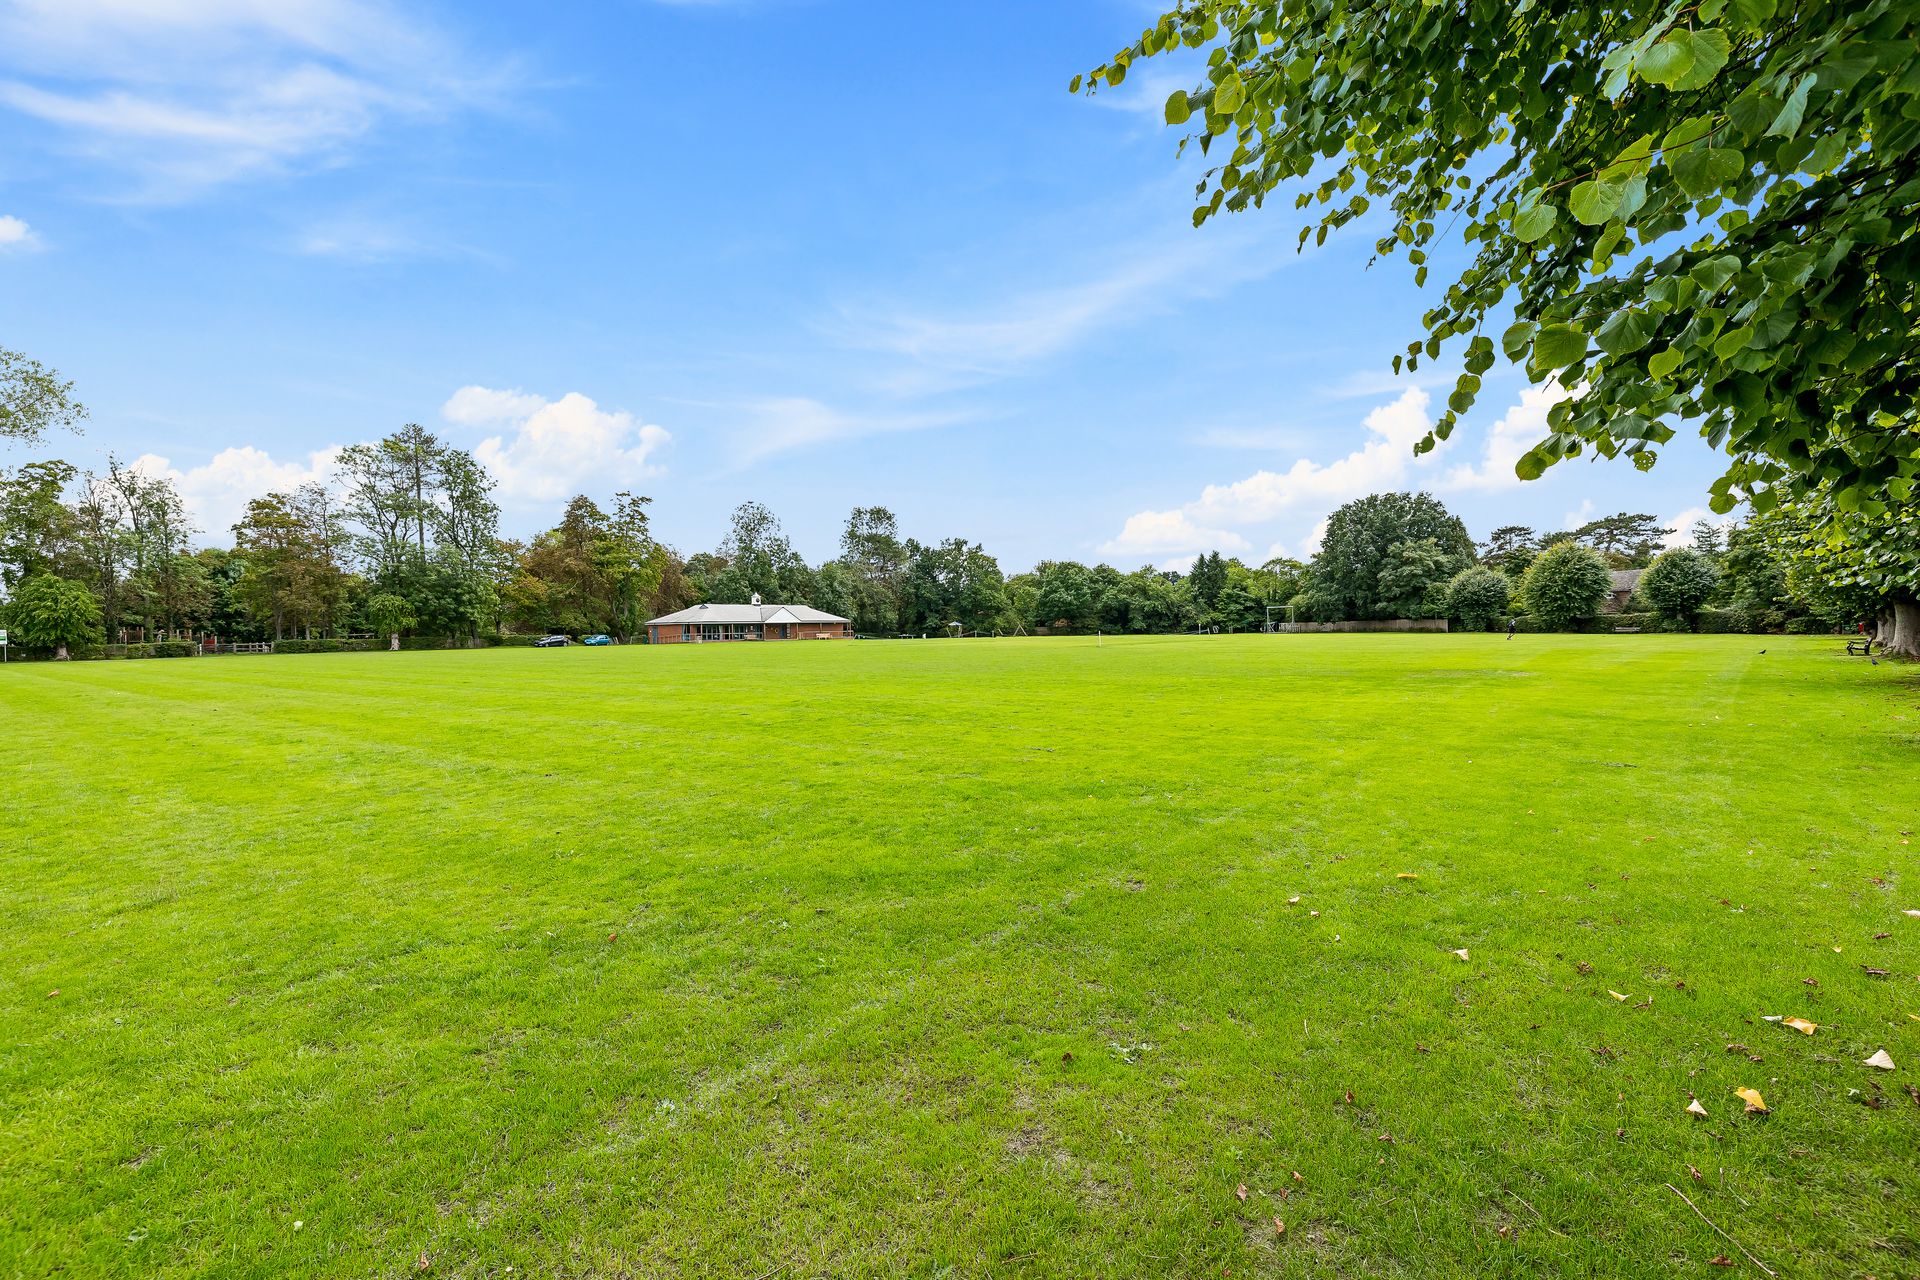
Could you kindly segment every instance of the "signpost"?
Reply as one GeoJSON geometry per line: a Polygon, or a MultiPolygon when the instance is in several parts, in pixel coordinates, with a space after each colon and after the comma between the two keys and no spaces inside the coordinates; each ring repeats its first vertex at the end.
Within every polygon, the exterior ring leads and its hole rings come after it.
{"type": "Polygon", "coordinates": [[[4,628],[0,628],[0,663],[4,663],[7,659],[7,649],[9,641],[8,631],[4,628]]]}

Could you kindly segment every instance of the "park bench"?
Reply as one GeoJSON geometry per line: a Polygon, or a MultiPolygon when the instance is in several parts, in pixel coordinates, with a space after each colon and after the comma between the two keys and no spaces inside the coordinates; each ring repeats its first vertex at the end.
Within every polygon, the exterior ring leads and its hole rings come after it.
{"type": "Polygon", "coordinates": [[[1638,627],[1633,627],[1617,626],[1612,629],[1615,634],[1636,634],[1640,633],[1642,629],[1638,627]]]}
{"type": "Polygon", "coordinates": [[[1846,647],[1848,655],[1870,655],[1873,643],[1871,638],[1863,637],[1849,640],[1846,647]]]}

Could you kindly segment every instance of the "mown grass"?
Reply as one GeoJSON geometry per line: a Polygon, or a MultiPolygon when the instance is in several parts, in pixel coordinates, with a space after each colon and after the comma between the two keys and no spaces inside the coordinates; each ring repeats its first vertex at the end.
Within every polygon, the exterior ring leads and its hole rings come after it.
{"type": "Polygon", "coordinates": [[[1920,983],[1920,893],[1908,831],[1920,821],[1920,686],[1910,671],[1839,656],[1837,641],[1739,637],[1330,636],[513,650],[10,667],[0,675],[6,983],[0,1002],[0,1275],[880,1276],[1198,1276],[1717,1275],[1716,1254],[1757,1275],[1666,1183],[1783,1276],[1920,1272],[1920,983]],[[1734,1087],[1761,1088],[1773,1114],[1745,1116],[1734,1087]],[[1811,1038],[1762,1020],[1773,1013],[1821,1023],[1811,1038]],[[1885,1046],[1897,1072],[1859,1065],[1885,1046]]]}

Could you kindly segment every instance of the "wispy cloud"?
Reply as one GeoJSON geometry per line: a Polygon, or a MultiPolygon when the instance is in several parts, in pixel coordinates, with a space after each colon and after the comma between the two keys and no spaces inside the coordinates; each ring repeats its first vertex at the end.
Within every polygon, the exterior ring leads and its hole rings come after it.
{"type": "Polygon", "coordinates": [[[480,65],[442,33],[401,15],[381,0],[0,0],[0,105],[47,124],[64,146],[134,180],[127,199],[178,200],[215,185],[263,174],[337,162],[391,119],[430,120],[499,101],[516,80],[511,67],[480,65]]]}
{"type": "Polygon", "coordinates": [[[739,465],[748,465],[777,454],[823,444],[949,426],[974,419],[979,415],[967,410],[937,411],[902,409],[843,410],[807,397],[782,397],[721,406],[735,422],[730,431],[735,459],[739,465]]]}
{"type": "Polygon", "coordinates": [[[1142,240],[1118,245],[1079,274],[1046,286],[1018,286],[973,299],[934,299],[849,306],[821,325],[827,336],[845,347],[895,356],[900,366],[884,384],[907,395],[956,389],[1015,375],[1081,345],[1096,334],[1174,309],[1184,302],[1216,295],[1238,284],[1270,274],[1295,258],[1251,251],[1258,234],[1224,227],[1198,238],[1189,231],[1172,240],[1142,240]]]}

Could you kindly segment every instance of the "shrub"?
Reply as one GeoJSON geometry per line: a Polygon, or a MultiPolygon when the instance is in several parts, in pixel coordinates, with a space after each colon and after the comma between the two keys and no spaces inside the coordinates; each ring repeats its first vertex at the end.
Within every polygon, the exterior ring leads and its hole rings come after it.
{"type": "Polygon", "coordinates": [[[305,640],[301,639],[287,639],[274,642],[273,651],[278,654],[306,654],[352,652],[367,652],[379,647],[374,642],[366,640],[332,639],[305,640]]]}
{"type": "Polygon", "coordinates": [[[1505,574],[1484,566],[1473,566],[1455,575],[1446,587],[1446,610],[1448,615],[1459,618],[1466,630],[1480,631],[1487,630],[1496,618],[1505,613],[1510,601],[1511,587],[1505,574]]]}
{"type": "Polygon", "coordinates": [[[198,645],[190,641],[176,640],[154,642],[147,646],[150,656],[156,658],[176,658],[197,656],[199,649],[198,645]]]}
{"type": "Polygon", "coordinates": [[[1593,549],[1567,541],[1551,545],[1532,562],[1522,580],[1519,594],[1524,607],[1542,629],[1555,630],[1568,629],[1575,620],[1593,617],[1611,589],[1611,579],[1603,558],[1593,549]]]}
{"type": "Polygon", "coordinates": [[[1688,548],[1668,550],[1656,558],[1640,579],[1638,589],[1664,618],[1692,627],[1701,610],[1718,586],[1720,573],[1709,557],[1688,548]]]}
{"type": "Polygon", "coordinates": [[[1827,623],[1819,619],[1810,617],[1802,617],[1789,620],[1785,628],[1789,634],[1812,635],[1826,635],[1835,633],[1835,629],[1827,623]]]}
{"type": "Polygon", "coordinates": [[[1695,621],[1695,629],[1703,633],[1728,634],[1752,634],[1766,630],[1757,616],[1745,610],[1722,610],[1708,609],[1699,612],[1695,621]]]}

